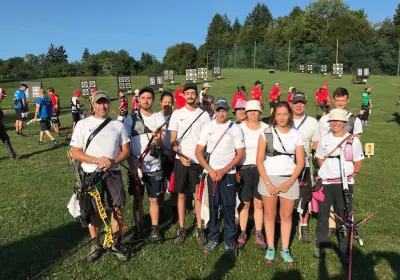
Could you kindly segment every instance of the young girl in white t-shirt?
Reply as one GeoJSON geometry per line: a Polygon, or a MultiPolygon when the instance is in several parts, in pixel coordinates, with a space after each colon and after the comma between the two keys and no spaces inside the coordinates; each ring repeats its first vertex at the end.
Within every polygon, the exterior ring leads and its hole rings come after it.
{"type": "Polygon", "coordinates": [[[281,234],[282,240],[282,246],[281,255],[283,259],[289,266],[293,266],[294,262],[289,251],[289,243],[292,224],[292,214],[295,201],[299,196],[299,184],[297,179],[304,167],[305,158],[304,153],[304,141],[301,135],[296,129],[292,128],[293,122],[293,114],[292,110],[287,102],[278,102],[276,105],[270,118],[270,124],[271,128],[266,128],[267,134],[272,133],[273,143],[273,155],[267,157],[268,140],[263,132],[259,138],[257,154],[257,166],[260,176],[258,191],[262,196],[264,211],[264,223],[267,239],[268,248],[265,257],[265,261],[269,264],[273,264],[275,257],[274,239],[275,225],[275,218],[277,210],[278,198],[280,203],[281,234]]]}

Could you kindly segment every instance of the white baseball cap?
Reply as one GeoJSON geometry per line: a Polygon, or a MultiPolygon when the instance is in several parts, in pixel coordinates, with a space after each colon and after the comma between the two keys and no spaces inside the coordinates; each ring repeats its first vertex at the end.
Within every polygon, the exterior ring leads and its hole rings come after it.
{"type": "Polygon", "coordinates": [[[329,122],[332,121],[340,121],[347,122],[348,120],[346,115],[346,111],[342,109],[336,109],[338,108],[331,110],[329,114],[329,122]]]}
{"type": "Polygon", "coordinates": [[[259,101],[257,100],[249,100],[251,101],[247,101],[245,109],[245,112],[250,111],[260,111],[258,112],[262,113],[261,105],[259,101]]]}
{"type": "Polygon", "coordinates": [[[290,87],[288,92],[291,92],[294,87],[290,87]]]}
{"type": "Polygon", "coordinates": [[[208,83],[204,83],[203,87],[206,88],[211,88],[211,85],[208,83]]]}
{"type": "Polygon", "coordinates": [[[139,94],[140,90],[139,92],[139,89],[135,89],[134,93],[137,94],[139,94]]]}

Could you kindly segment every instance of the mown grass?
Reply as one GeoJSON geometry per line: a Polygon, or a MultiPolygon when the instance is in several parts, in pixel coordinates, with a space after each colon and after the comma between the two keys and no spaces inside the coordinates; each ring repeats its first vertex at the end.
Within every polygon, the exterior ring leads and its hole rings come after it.
{"type": "MultiPolygon", "coordinates": [[[[67,130],[63,130],[63,137],[56,137],[61,146],[52,149],[47,138],[44,146],[37,146],[39,127],[34,123],[26,127],[25,132],[33,137],[21,139],[15,137],[12,105],[12,94],[19,83],[0,83],[9,94],[2,104],[6,116],[4,121],[16,152],[26,156],[20,161],[9,160],[4,148],[0,145],[0,225],[0,279],[26,279],[32,277],[88,240],[87,231],[74,221],[67,211],[66,206],[72,193],[74,177],[66,155],[68,141],[67,130]]],[[[342,268],[334,251],[329,251],[325,263],[312,258],[313,244],[306,245],[299,242],[295,234],[291,248],[295,263],[295,269],[287,269],[278,255],[276,265],[268,266],[263,263],[264,252],[256,249],[252,238],[234,266],[223,258],[223,245],[213,255],[204,256],[193,235],[182,246],[175,246],[171,239],[175,237],[178,227],[174,225],[163,229],[167,241],[163,245],[139,244],[134,247],[135,255],[130,261],[122,263],[109,253],[92,265],[83,261],[88,248],[84,248],[45,274],[43,279],[345,279],[346,270],[342,268]]],[[[365,247],[355,245],[353,279],[400,279],[400,245],[398,235],[400,228],[398,216],[400,165],[398,158],[399,118],[400,107],[394,107],[394,101],[399,99],[399,78],[372,76],[369,82],[374,85],[373,94],[374,107],[370,120],[372,125],[364,130],[362,141],[375,143],[375,156],[364,161],[364,166],[355,186],[355,219],[360,219],[377,210],[382,213],[360,228],[360,234],[364,238],[365,247]]],[[[313,102],[315,89],[325,81],[329,82],[330,91],[339,86],[347,87],[351,94],[349,108],[353,113],[358,113],[363,85],[350,85],[350,76],[344,76],[340,79],[322,76],[280,72],[273,74],[260,70],[245,70],[223,69],[223,79],[212,82],[211,95],[224,96],[231,100],[237,86],[245,85],[249,92],[255,80],[261,80],[265,83],[264,95],[268,93],[273,82],[279,81],[284,92],[292,85],[306,93],[311,101],[307,111],[309,115],[315,116],[313,102]]],[[[69,127],[71,123],[69,99],[79,84],[80,78],[42,79],[44,88],[52,86],[60,96],[62,110],[61,121],[62,127],[69,127]]],[[[116,77],[97,77],[99,88],[110,92],[112,97],[117,97],[116,77]]],[[[132,201],[129,197],[126,209],[126,226],[132,226],[132,201]]],[[[138,88],[146,84],[147,77],[132,77],[133,85],[138,88]]],[[[187,215],[188,226],[193,224],[193,215],[187,215]]],[[[311,219],[314,241],[315,219],[311,219]]],[[[119,102],[114,101],[111,108],[116,109],[119,102]]],[[[164,87],[176,89],[177,85],[164,87]]],[[[182,75],[175,80],[183,80],[182,75]]]]}

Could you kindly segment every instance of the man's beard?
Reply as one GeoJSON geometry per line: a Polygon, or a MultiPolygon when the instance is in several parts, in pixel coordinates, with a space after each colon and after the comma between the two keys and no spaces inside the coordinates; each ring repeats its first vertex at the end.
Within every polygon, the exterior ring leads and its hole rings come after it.
{"type": "Polygon", "coordinates": [[[195,103],[195,99],[186,99],[185,102],[190,105],[196,104],[195,103]]]}

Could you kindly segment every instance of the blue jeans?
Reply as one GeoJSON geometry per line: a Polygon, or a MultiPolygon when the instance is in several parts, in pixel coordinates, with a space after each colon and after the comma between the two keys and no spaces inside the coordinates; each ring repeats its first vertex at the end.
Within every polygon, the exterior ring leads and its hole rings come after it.
{"type": "Polygon", "coordinates": [[[207,178],[209,197],[210,219],[208,225],[208,239],[215,242],[219,242],[220,232],[220,224],[218,218],[218,207],[221,203],[223,212],[224,222],[224,240],[226,245],[229,246],[233,245],[235,242],[236,231],[235,218],[236,196],[236,178],[235,174],[227,174],[217,184],[215,189],[215,193],[213,193],[213,187],[214,183],[209,174],[207,178]]]}

